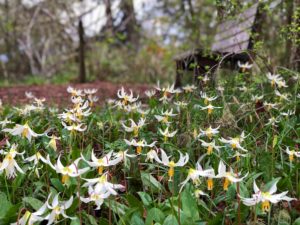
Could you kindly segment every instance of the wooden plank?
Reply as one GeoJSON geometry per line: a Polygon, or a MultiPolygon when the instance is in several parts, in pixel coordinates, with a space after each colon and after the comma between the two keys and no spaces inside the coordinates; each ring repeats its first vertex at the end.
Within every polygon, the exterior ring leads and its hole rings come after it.
{"type": "Polygon", "coordinates": [[[248,39],[247,41],[236,44],[232,46],[228,46],[227,48],[220,49],[219,52],[226,53],[230,52],[235,53],[239,53],[244,51],[248,49],[249,43],[248,39]]]}
{"type": "MultiPolygon", "coordinates": [[[[239,14],[233,19],[228,20],[218,25],[217,30],[217,34],[215,35],[214,42],[211,48],[212,52],[228,53],[232,52],[233,53],[238,53],[248,49],[250,41],[250,34],[255,21],[259,3],[257,3],[252,6],[243,12],[239,14]]],[[[192,58],[196,55],[202,55],[201,50],[197,49],[193,49],[193,50],[182,53],[174,57],[175,60],[180,61],[192,61],[192,58]]]]}
{"type": "Polygon", "coordinates": [[[235,35],[243,31],[251,31],[252,28],[254,24],[255,18],[255,16],[253,16],[249,18],[241,23],[238,24],[230,29],[216,34],[215,37],[215,42],[220,41],[227,38],[235,35]]]}
{"type": "Polygon", "coordinates": [[[229,29],[235,26],[239,23],[251,17],[256,15],[258,7],[258,3],[256,3],[248,9],[243,12],[239,14],[233,19],[228,20],[218,25],[217,29],[217,33],[219,33],[229,29]]]}
{"type": "Polygon", "coordinates": [[[213,43],[212,47],[212,51],[220,51],[220,50],[229,48],[230,46],[239,45],[237,44],[242,43],[250,40],[250,33],[246,31],[245,31],[233,36],[232,36],[226,39],[213,43]]]}

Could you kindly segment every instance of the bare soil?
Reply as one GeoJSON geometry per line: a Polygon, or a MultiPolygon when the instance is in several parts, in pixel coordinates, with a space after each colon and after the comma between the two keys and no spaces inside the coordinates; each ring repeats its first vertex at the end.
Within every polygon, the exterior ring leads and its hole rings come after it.
{"type": "Polygon", "coordinates": [[[112,98],[116,98],[117,90],[123,86],[126,90],[132,89],[135,94],[143,95],[144,91],[148,89],[151,85],[133,84],[118,84],[109,82],[105,82],[97,81],[98,82],[79,84],[53,85],[52,84],[42,85],[30,85],[32,86],[25,85],[10,87],[6,87],[0,88],[0,98],[4,105],[19,105],[24,104],[29,102],[25,95],[25,92],[32,92],[35,97],[40,98],[45,97],[48,105],[62,106],[70,102],[70,94],[66,90],[69,85],[75,88],[82,89],[94,88],[98,89],[96,94],[99,98],[98,105],[102,105],[107,99],[112,98]]]}

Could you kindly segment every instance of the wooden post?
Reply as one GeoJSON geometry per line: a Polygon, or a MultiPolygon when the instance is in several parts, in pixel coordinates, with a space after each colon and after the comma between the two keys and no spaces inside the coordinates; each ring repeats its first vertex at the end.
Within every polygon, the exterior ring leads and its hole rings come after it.
{"type": "Polygon", "coordinates": [[[181,87],[182,83],[181,85],[181,72],[183,71],[179,71],[183,69],[182,68],[181,64],[182,64],[181,60],[176,60],[176,75],[175,86],[174,84],[175,88],[177,88],[181,87]]]}

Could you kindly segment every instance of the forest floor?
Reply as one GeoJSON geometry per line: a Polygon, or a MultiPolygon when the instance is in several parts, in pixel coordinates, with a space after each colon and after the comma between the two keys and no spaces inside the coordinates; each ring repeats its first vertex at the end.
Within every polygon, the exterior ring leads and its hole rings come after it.
{"type": "Polygon", "coordinates": [[[62,106],[70,102],[70,93],[67,92],[67,87],[71,86],[77,89],[89,89],[94,88],[98,89],[96,94],[99,98],[98,104],[103,104],[108,98],[117,98],[117,90],[123,86],[126,90],[132,89],[135,94],[143,95],[144,91],[148,89],[150,85],[134,84],[120,84],[108,82],[97,81],[92,83],[77,84],[55,85],[50,84],[44,85],[20,85],[12,87],[4,87],[0,88],[0,99],[2,100],[3,104],[16,105],[24,104],[29,102],[25,95],[25,92],[31,92],[35,97],[40,98],[45,97],[48,105],[62,106]]]}

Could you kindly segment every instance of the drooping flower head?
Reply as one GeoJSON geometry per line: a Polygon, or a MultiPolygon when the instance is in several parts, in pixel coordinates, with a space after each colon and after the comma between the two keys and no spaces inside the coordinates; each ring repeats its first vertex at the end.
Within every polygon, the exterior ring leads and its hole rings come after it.
{"type": "Polygon", "coordinates": [[[251,206],[256,205],[260,203],[263,211],[268,212],[270,209],[270,202],[274,204],[278,203],[280,201],[291,201],[295,199],[287,196],[288,191],[283,192],[279,194],[275,194],[277,190],[277,184],[279,180],[276,180],[273,185],[266,191],[265,192],[258,188],[256,183],[254,180],[253,184],[254,194],[252,194],[252,198],[248,198],[240,197],[244,205],[251,206]]]}

